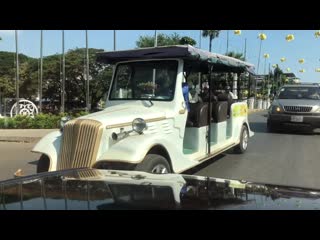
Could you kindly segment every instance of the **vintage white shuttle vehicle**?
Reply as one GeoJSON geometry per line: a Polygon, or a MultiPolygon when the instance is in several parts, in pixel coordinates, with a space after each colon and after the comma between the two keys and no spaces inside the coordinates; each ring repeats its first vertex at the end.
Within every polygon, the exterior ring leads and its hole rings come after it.
{"type": "Polygon", "coordinates": [[[197,165],[231,148],[241,153],[245,152],[248,146],[248,139],[253,135],[248,122],[248,111],[246,103],[230,99],[229,94],[215,94],[213,73],[253,73],[253,65],[233,58],[201,50],[188,45],[182,46],[171,46],[99,53],[97,60],[114,66],[112,83],[106,101],[106,106],[104,110],[75,119],[68,120],[64,119],[61,130],[50,133],[40,140],[32,151],[42,154],[37,167],[37,172],[53,171],[74,168],[87,168],[130,170],[136,170],[154,173],[180,173],[197,165]],[[199,81],[197,85],[200,95],[196,100],[190,98],[188,80],[191,72],[199,75],[199,81]]]}

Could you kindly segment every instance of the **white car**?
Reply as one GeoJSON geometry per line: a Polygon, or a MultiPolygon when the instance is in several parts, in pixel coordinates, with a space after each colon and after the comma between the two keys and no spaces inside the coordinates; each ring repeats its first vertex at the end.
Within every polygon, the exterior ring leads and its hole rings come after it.
{"type": "MultiPolygon", "coordinates": [[[[253,65],[233,58],[208,52],[186,45],[109,52],[101,53],[98,57],[99,61],[109,64],[115,64],[112,82],[106,102],[106,108],[99,112],[68,121],[64,118],[62,130],[48,134],[31,150],[42,154],[36,171],[41,172],[83,167],[103,169],[132,170],[137,170],[155,173],[180,173],[197,165],[231,148],[235,148],[238,152],[243,153],[248,148],[248,138],[254,135],[249,126],[247,104],[243,102],[234,102],[222,94],[216,96],[215,101],[204,100],[196,103],[189,101],[187,78],[190,72],[199,72],[209,80],[214,72],[232,72],[241,73],[247,71],[252,71],[253,65]]],[[[213,91],[214,83],[207,83],[213,91]]],[[[199,86],[203,85],[204,77],[201,78],[199,86]]]]}

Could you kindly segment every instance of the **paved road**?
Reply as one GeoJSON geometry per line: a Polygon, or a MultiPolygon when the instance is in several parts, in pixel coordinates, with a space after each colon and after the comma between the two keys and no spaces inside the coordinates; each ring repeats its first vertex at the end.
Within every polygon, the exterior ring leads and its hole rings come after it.
{"type": "Polygon", "coordinates": [[[250,139],[248,151],[244,154],[233,154],[230,150],[227,154],[223,154],[212,159],[193,169],[188,172],[196,175],[235,179],[243,179],[249,181],[263,182],[270,183],[315,188],[320,188],[320,133],[293,133],[289,131],[278,133],[268,133],[266,129],[266,112],[260,112],[258,113],[252,113],[249,118],[251,129],[255,132],[255,136],[250,139]]]}
{"type": "MultiPolygon", "coordinates": [[[[254,138],[250,139],[249,148],[246,153],[241,155],[230,152],[216,157],[187,172],[191,174],[236,179],[242,179],[250,181],[307,187],[320,189],[320,134],[296,134],[288,132],[286,133],[267,133],[266,128],[266,123],[265,112],[250,114],[250,125],[255,134],[254,138]]],[[[22,168],[26,174],[35,174],[36,164],[39,154],[29,153],[35,143],[6,143],[0,142],[0,180],[11,178],[13,173],[19,168],[22,168]]]]}
{"type": "Polygon", "coordinates": [[[23,169],[25,175],[35,174],[36,170],[36,164],[38,159],[40,155],[35,153],[32,153],[31,150],[35,143],[29,143],[7,142],[0,142],[0,181],[6,179],[13,178],[14,172],[20,168],[23,169]]]}

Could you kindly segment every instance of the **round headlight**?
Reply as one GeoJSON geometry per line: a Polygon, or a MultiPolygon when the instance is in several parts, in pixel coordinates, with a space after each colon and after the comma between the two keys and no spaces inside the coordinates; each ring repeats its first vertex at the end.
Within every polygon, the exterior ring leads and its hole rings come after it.
{"type": "Polygon", "coordinates": [[[133,131],[138,132],[136,133],[142,134],[143,132],[147,127],[145,120],[141,118],[138,118],[134,119],[132,123],[132,127],[133,131]]]}

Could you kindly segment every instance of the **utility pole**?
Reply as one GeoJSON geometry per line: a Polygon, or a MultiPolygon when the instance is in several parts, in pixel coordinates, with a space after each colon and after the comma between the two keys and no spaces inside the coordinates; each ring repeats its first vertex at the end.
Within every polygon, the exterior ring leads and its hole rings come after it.
{"type": "Polygon", "coordinates": [[[43,30],[41,30],[40,37],[40,76],[39,93],[39,110],[41,114],[42,111],[42,91],[43,75],[43,30]]]}
{"type": "MultiPolygon", "coordinates": [[[[200,87],[200,92],[202,90],[201,81],[201,73],[199,70],[198,77],[198,83],[200,87]]],[[[199,41],[199,49],[201,49],[201,45],[202,35],[202,30],[200,30],[199,41]]]]}
{"type": "Polygon", "coordinates": [[[259,70],[260,60],[261,51],[262,45],[262,40],[260,40],[259,54],[258,57],[257,71],[257,74],[259,74],[259,70]]]}
{"type": "Polygon", "coordinates": [[[157,30],[155,30],[155,40],[154,47],[157,47],[158,43],[157,42],[157,30]]]}
{"type": "Polygon", "coordinates": [[[87,85],[86,92],[86,104],[87,112],[91,111],[90,110],[90,106],[89,93],[89,86],[90,88],[89,83],[89,57],[88,40],[88,30],[86,30],[86,81],[87,85]]]}
{"type": "Polygon", "coordinates": [[[227,30],[227,44],[226,55],[228,53],[229,45],[229,30],[227,30]]]}
{"type": "Polygon", "coordinates": [[[247,40],[245,37],[245,41],[244,52],[244,57],[246,61],[246,59],[247,45],[247,40]]]}
{"type": "MultiPolygon", "coordinates": [[[[153,85],[155,86],[156,71],[155,67],[153,70],[153,85]]],[[[154,47],[157,47],[157,30],[155,30],[155,34],[154,38],[155,36],[154,47]]],[[[153,87],[153,94],[155,94],[155,90],[153,87]]]]}
{"type": "Polygon", "coordinates": [[[16,115],[18,115],[20,111],[19,100],[19,59],[18,42],[18,30],[15,30],[15,37],[16,53],[16,115]]]}
{"type": "Polygon", "coordinates": [[[65,48],[64,43],[64,30],[62,30],[62,80],[61,97],[61,112],[64,113],[65,111],[65,51],[64,46],[65,48]]]}
{"type": "Polygon", "coordinates": [[[116,51],[116,30],[113,30],[114,43],[113,50],[116,51]]]}

